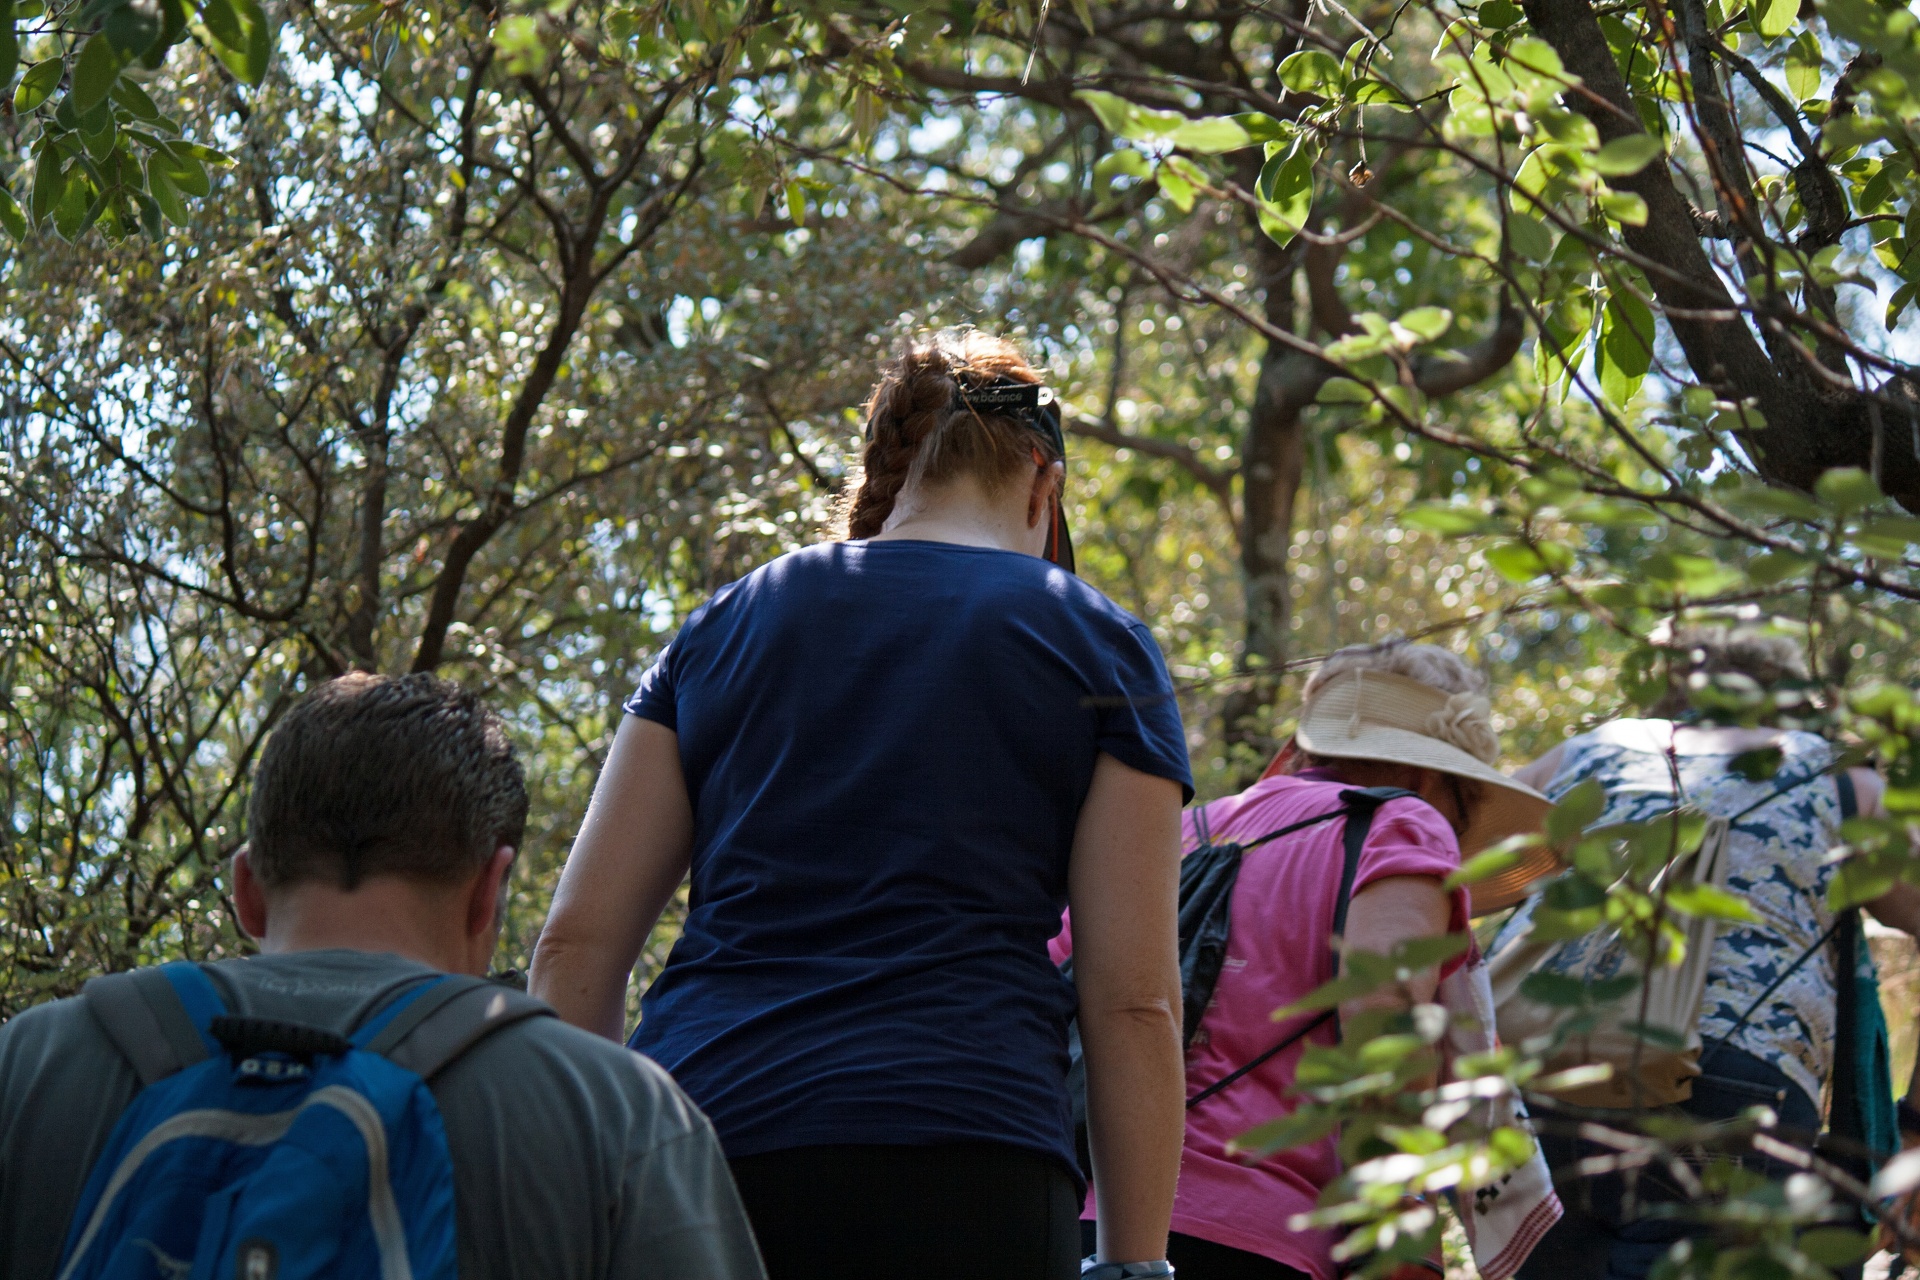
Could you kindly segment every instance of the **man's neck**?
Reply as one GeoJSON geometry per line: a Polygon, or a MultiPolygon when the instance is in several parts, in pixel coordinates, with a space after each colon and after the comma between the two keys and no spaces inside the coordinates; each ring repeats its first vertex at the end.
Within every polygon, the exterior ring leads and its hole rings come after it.
{"type": "Polygon", "coordinates": [[[328,884],[309,881],[286,887],[272,894],[261,951],[274,954],[337,949],[396,954],[446,972],[482,972],[486,958],[474,959],[474,945],[463,927],[465,915],[458,890],[420,884],[394,877],[376,877],[349,891],[328,884]]]}

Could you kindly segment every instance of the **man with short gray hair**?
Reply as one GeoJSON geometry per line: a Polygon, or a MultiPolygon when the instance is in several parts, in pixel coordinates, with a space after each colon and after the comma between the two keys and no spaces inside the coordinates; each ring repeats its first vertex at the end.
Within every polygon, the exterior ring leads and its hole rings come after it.
{"type": "MultiPolygon", "coordinates": [[[[497,940],[509,873],[529,808],[522,775],[501,721],[475,695],[426,674],[391,678],[356,673],[321,685],[291,710],[270,738],[253,780],[248,847],[234,858],[230,888],[242,928],[260,943],[260,956],[195,966],[234,1020],[271,1028],[292,1023],[341,1037],[378,1020],[442,974],[484,975],[497,940]]],[[[561,1022],[539,1006],[518,1005],[519,1016],[424,1075],[445,1126],[460,1277],[539,1277],[543,1280],[763,1280],[763,1267],[710,1124],[661,1069],[639,1055],[561,1022]]],[[[32,1008],[0,1028],[0,1276],[52,1277],[91,1172],[151,1071],[150,1049],[117,1033],[103,1001],[82,996],[32,1008]]],[[[503,990],[457,978],[483,997],[503,990]]]]}

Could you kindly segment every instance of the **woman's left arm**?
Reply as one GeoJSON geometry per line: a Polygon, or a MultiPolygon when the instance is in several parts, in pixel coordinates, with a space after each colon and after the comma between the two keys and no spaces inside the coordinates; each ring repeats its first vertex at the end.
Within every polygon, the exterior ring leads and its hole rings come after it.
{"type": "Polygon", "coordinates": [[[653,721],[627,714],[619,727],[581,829],[561,875],[548,918],[536,944],[529,981],[529,992],[551,1004],[564,1020],[618,1042],[624,1038],[626,988],[634,966],[654,926],[690,865],[694,815],[680,763],[677,733],[653,721]]]}

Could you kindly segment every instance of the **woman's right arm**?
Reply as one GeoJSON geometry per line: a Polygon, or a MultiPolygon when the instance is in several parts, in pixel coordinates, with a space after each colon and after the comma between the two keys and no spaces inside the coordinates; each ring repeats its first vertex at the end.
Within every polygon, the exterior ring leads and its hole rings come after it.
{"type": "Polygon", "coordinates": [[[633,968],[657,920],[689,868],[694,817],[681,767],[676,733],[649,719],[624,715],[581,828],[561,876],[550,913],[536,945],[529,980],[529,992],[551,1004],[565,1021],[617,1041],[624,1039],[626,988],[633,968]]]}
{"type": "Polygon", "coordinates": [[[1077,824],[1068,875],[1080,1027],[1087,1068],[1089,1132],[1099,1219],[1099,1258],[1117,1263],[1164,1259],[1184,1133],[1184,1078],[1177,943],[1177,909],[1181,796],[1178,784],[1131,768],[1103,752],[1077,824]]]}

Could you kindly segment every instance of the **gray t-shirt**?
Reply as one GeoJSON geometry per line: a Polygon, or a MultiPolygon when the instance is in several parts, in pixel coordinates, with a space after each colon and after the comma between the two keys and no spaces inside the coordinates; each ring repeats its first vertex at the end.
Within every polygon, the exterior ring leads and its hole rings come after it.
{"type": "MultiPolygon", "coordinates": [[[[460,1276],[465,1280],[602,1280],[762,1280],[764,1271],[723,1155],[707,1120],[661,1068],[637,1054],[552,1018],[540,1016],[493,1033],[430,1082],[443,1117],[454,1170],[460,1276]]],[[[33,1007],[0,1027],[0,1276],[25,1280],[53,1276],[72,1214],[92,1166],[138,1086],[136,1075],[79,998],[33,1007]]],[[[293,1020],[346,1032],[396,985],[427,970],[396,955],[332,950],[256,957],[209,966],[207,971],[235,1013],[293,1020]]]]}

